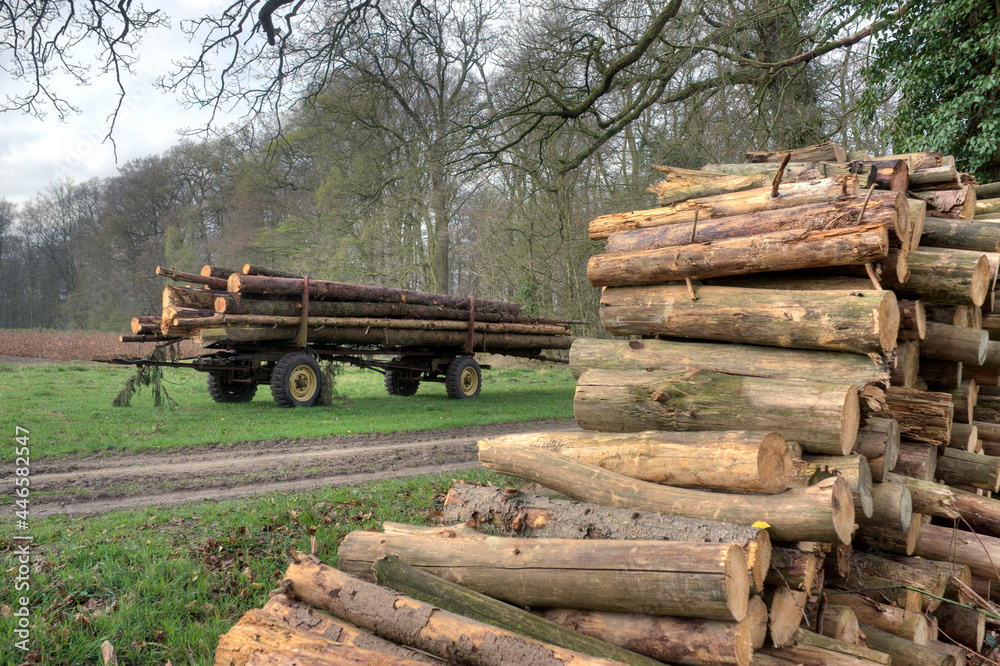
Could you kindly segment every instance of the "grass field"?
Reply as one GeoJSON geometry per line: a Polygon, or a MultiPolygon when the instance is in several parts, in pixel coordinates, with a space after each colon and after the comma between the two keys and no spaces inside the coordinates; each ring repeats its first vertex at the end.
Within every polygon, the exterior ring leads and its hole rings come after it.
{"type": "MultiPolygon", "coordinates": [[[[505,485],[515,482],[483,470],[265,497],[261,499],[187,505],[182,507],[115,513],[92,518],[51,518],[32,522],[30,590],[17,592],[8,584],[0,595],[0,635],[3,639],[4,664],[21,664],[22,654],[10,650],[19,595],[29,595],[31,612],[31,664],[68,665],[99,663],[99,648],[104,639],[113,643],[120,666],[211,665],[218,638],[248,610],[264,605],[269,592],[281,581],[293,550],[309,551],[311,534],[316,537],[320,559],[335,565],[337,546],[345,534],[356,529],[377,529],[384,520],[422,524],[431,523],[438,503],[454,478],[505,485]]],[[[0,525],[0,557],[9,582],[17,568],[10,519],[0,525]]]]}
{"type": "MultiPolygon", "coordinates": [[[[332,406],[303,409],[280,409],[272,402],[268,388],[263,385],[252,402],[243,404],[216,404],[207,394],[204,374],[189,370],[167,369],[164,374],[168,392],[177,404],[171,407],[154,408],[148,387],[133,399],[131,408],[116,408],[111,404],[133,369],[93,364],[34,364],[0,363],[0,402],[11,429],[17,425],[32,431],[32,457],[36,458],[121,451],[162,450],[240,441],[415,430],[572,416],[573,379],[567,367],[519,364],[512,367],[484,370],[482,394],[473,400],[449,400],[441,383],[422,383],[417,395],[407,398],[386,395],[380,374],[348,367],[337,378],[338,398],[332,406]]],[[[3,447],[0,461],[13,461],[13,448],[3,447]]]]}

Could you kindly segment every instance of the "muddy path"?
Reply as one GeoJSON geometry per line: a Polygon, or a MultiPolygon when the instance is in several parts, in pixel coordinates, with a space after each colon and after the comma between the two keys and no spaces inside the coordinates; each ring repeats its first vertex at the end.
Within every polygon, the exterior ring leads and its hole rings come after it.
{"type": "MultiPolygon", "coordinates": [[[[249,442],[176,450],[165,453],[118,454],[31,461],[31,513],[34,518],[55,515],[87,515],[119,510],[193,502],[241,498],[277,491],[296,491],[321,486],[344,485],[478,467],[476,442],[480,439],[504,434],[576,429],[573,420],[550,419],[424,431],[249,442]]],[[[13,479],[0,480],[0,495],[12,496],[13,479]]]]}

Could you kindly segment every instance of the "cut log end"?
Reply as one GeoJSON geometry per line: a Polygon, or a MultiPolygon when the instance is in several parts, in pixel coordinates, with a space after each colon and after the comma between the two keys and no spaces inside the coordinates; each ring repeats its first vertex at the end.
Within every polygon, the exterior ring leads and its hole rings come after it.
{"type": "Polygon", "coordinates": [[[750,594],[750,578],[747,572],[747,561],[742,547],[733,543],[724,553],[724,574],[723,589],[726,599],[727,606],[735,621],[742,621],[747,614],[750,594]]]}
{"type": "Polygon", "coordinates": [[[855,516],[853,494],[847,481],[842,477],[836,477],[832,494],[833,520],[835,531],[841,543],[850,545],[855,527],[855,516]]]}
{"type": "Polygon", "coordinates": [[[976,263],[971,283],[969,287],[969,298],[976,307],[981,307],[985,301],[990,289],[992,283],[991,274],[988,257],[985,255],[980,256],[976,263]]]}
{"type": "Polygon", "coordinates": [[[880,345],[885,352],[891,352],[896,346],[899,333],[901,319],[898,301],[893,292],[887,291],[877,310],[873,312],[875,328],[878,332],[880,345]]]}
{"type": "Polygon", "coordinates": [[[848,388],[846,392],[842,414],[841,423],[841,433],[840,437],[841,455],[849,455],[855,444],[860,426],[860,408],[859,393],[856,385],[851,384],[848,388]]]}
{"type": "Polygon", "coordinates": [[[764,435],[758,448],[757,464],[760,486],[760,492],[771,494],[779,493],[787,489],[792,473],[792,458],[787,441],[783,436],[776,432],[772,432],[764,435]]]}

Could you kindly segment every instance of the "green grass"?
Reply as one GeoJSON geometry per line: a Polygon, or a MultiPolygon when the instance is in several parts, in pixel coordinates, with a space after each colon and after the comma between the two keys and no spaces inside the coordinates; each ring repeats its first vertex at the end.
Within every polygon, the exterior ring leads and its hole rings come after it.
{"type": "MultiPolygon", "coordinates": [[[[29,591],[16,592],[11,583],[3,588],[0,604],[16,611],[18,596],[28,594],[31,612],[32,664],[98,664],[99,646],[105,639],[113,643],[120,666],[211,664],[219,635],[226,632],[248,609],[261,607],[282,579],[291,551],[310,549],[310,534],[316,537],[320,559],[335,565],[337,547],[346,534],[356,529],[377,529],[384,520],[428,525],[436,514],[442,496],[454,478],[504,485],[517,482],[481,469],[472,471],[289,494],[273,494],[264,498],[115,513],[86,519],[57,517],[32,521],[29,533],[34,537],[29,591]]],[[[0,563],[8,573],[17,569],[10,520],[0,523],[0,563]]],[[[8,664],[20,664],[23,655],[9,649],[15,618],[6,610],[0,613],[0,631],[8,664]]]]}
{"type": "MultiPolygon", "coordinates": [[[[568,368],[537,365],[484,370],[482,394],[473,400],[448,400],[443,383],[422,383],[416,396],[405,398],[386,395],[380,374],[348,367],[337,377],[338,398],[333,406],[283,410],[275,405],[266,386],[260,387],[253,402],[242,404],[216,404],[207,395],[204,373],[172,369],[165,370],[166,387],[177,405],[169,408],[154,408],[148,388],[133,398],[131,408],[117,408],[110,405],[133,370],[94,364],[0,364],[0,406],[12,431],[15,425],[30,430],[32,458],[124,451],[163,450],[242,441],[417,430],[549,418],[571,418],[574,382],[568,368]]],[[[13,447],[5,447],[0,454],[0,461],[13,461],[13,447]]]]}

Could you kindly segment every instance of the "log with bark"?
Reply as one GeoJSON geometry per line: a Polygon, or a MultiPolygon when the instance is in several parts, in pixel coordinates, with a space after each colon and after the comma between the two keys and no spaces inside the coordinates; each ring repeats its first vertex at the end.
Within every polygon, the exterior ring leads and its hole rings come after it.
{"type": "Polygon", "coordinates": [[[969,328],[982,328],[973,324],[973,313],[977,309],[970,305],[947,305],[936,303],[926,305],[925,310],[928,321],[935,321],[939,323],[947,324],[969,328]]]}
{"type": "Polygon", "coordinates": [[[226,294],[224,291],[199,288],[165,285],[162,296],[162,308],[192,308],[212,310],[217,298],[226,294]]]}
{"type": "Polygon", "coordinates": [[[954,407],[954,411],[953,415],[954,421],[966,424],[971,424],[974,419],[974,410],[978,401],[978,387],[975,382],[970,380],[964,382],[959,386],[948,391],[952,396],[954,407]]]}
{"type": "Polygon", "coordinates": [[[933,151],[919,152],[884,156],[873,158],[877,160],[902,160],[907,163],[911,172],[938,167],[945,166],[955,167],[955,162],[953,156],[945,156],[939,152],[933,151]]]}
{"type": "Polygon", "coordinates": [[[937,516],[944,518],[954,519],[959,517],[959,513],[955,490],[943,484],[917,479],[892,472],[888,472],[884,476],[883,482],[906,485],[910,493],[913,513],[922,515],[937,516]]]}
{"type": "Polygon", "coordinates": [[[867,459],[860,455],[805,455],[802,460],[795,460],[795,475],[790,480],[790,487],[806,487],[822,476],[830,474],[840,475],[847,480],[854,497],[856,519],[860,521],[862,517],[871,517],[873,511],[871,471],[867,459]]]}
{"type": "Polygon", "coordinates": [[[720,174],[710,182],[692,183],[682,186],[668,179],[646,189],[648,193],[657,194],[657,201],[661,206],[665,206],[679,203],[692,199],[697,199],[758,188],[764,185],[763,178],[751,176],[741,177],[728,177],[720,174]]]}
{"type": "Polygon", "coordinates": [[[854,524],[854,508],[850,488],[843,478],[828,478],[806,488],[789,490],[777,495],[736,495],[666,487],[637,480],[591,465],[529,447],[495,446],[491,440],[479,441],[479,459],[489,469],[545,485],[574,499],[612,506],[750,525],[762,520],[768,523],[772,538],[787,541],[823,541],[849,543],[854,524]]]}
{"type": "Polygon", "coordinates": [[[969,250],[993,253],[1000,251],[1000,226],[995,223],[983,221],[960,220],[932,217],[928,216],[925,220],[924,227],[924,233],[921,239],[921,245],[928,247],[940,247],[969,250]]]}
{"type": "Polygon", "coordinates": [[[884,525],[902,531],[908,531],[913,513],[912,497],[908,488],[905,484],[883,483],[874,483],[871,488],[872,513],[868,515],[856,511],[856,518],[859,524],[869,524],[884,525]]]}
{"type": "Polygon", "coordinates": [[[899,340],[896,351],[892,359],[894,363],[891,369],[890,378],[890,384],[895,387],[914,388],[917,384],[921,368],[920,349],[920,340],[899,340]]]}
{"type": "MultiPolygon", "coordinates": [[[[871,576],[894,581],[918,590],[922,593],[921,608],[927,612],[932,612],[938,608],[948,586],[949,578],[960,569],[945,563],[931,562],[915,558],[889,554],[877,555],[854,552],[851,559],[851,570],[871,576]]],[[[971,580],[969,573],[965,571],[959,573],[966,579],[971,580]]]]}
{"type": "Polygon", "coordinates": [[[986,631],[986,616],[974,609],[946,602],[939,607],[936,613],[936,617],[941,633],[949,639],[978,653],[982,649],[986,631]]]}
{"type": "Polygon", "coordinates": [[[944,165],[940,166],[923,168],[909,173],[909,188],[917,191],[925,189],[958,189],[961,185],[958,170],[952,165],[944,165]]]}
{"type": "Polygon", "coordinates": [[[701,285],[695,287],[696,300],[692,300],[685,284],[606,288],[602,293],[600,315],[603,327],[614,335],[659,335],[770,346],[854,352],[859,354],[888,352],[895,348],[899,324],[899,311],[894,293],[887,291],[777,291],[701,285]]]}
{"type": "Polygon", "coordinates": [[[951,448],[941,450],[937,457],[936,478],[940,478],[945,483],[952,486],[970,486],[994,492],[1000,491],[1000,457],[968,452],[951,448]]]}
{"type": "Polygon", "coordinates": [[[816,582],[817,575],[822,575],[822,557],[813,552],[807,552],[799,549],[786,546],[773,547],[771,560],[765,582],[776,587],[784,586],[794,590],[810,592],[813,588],[816,582]]]}
{"type": "Polygon", "coordinates": [[[867,418],[872,416],[884,418],[893,418],[899,423],[901,435],[906,439],[944,447],[950,441],[954,407],[951,395],[947,393],[923,391],[917,389],[892,386],[884,390],[871,384],[864,388],[861,395],[861,405],[867,418]]]}
{"type": "Polygon", "coordinates": [[[156,274],[177,281],[204,285],[210,289],[223,291],[227,289],[227,282],[225,279],[210,277],[206,277],[199,274],[188,273],[161,266],[157,266],[155,270],[156,274]]]}
{"type": "Polygon", "coordinates": [[[856,645],[862,644],[863,640],[860,630],[858,618],[852,609],[846,606],[826,605],[822,604],[815,610],[809,612],[809,626],[814,627],[818,634],[856,645]]]}
{"type": "Polygon", "coordinates": [[[790,156],[790,161],[801,162],[846,162],[846,152],[843,148],[832,142],[826,142],[821,144],[778,151],[759,151],[746,153],[746,159],[748,163],[771,162],[781,163],[786,156],[790,156]]]}
{"type": "Polygon", "coordinates": [[[823,664],[827,666],[864,666],[874,664],[887,665],[891,663],[889,655],[868,647],[857,645],[820,635],[804,629],[798,629],[793,636],[790,644],[782,648],[764,648],[763,653],[783,658],[791,663],[802,664],[823,664]]]}
{"type": "Polygon", "coordinates": [[[914,642],[867,625],[862,624],[861,628],[865,635],[867,644],[872,648],[890,655],[894,664],[906,664],[910,666],[954,666],[955,658],[950,654],[940,652],[931,647],[920,645],[914,642]]]}
{"type": "Polygon", "coordinates": [[[899,300],[900,316],[899,338],[906,340],[922,340],[926,334],[926,324],[927,320],[925,307],[922,301],[918,300],[899,300]]]}
{"type": "Polygon", "coordinates": [[[891,470],[895,466],[899,451],[900,439],[900,431],[899,424],[893,419],[868,417],[859,428],[858,434],[852,451],[862,455],[870,461],[876,458],[883,458],[882,465],[884,469],[891,470]]]}
{"type": "Polygon", "coordinates": [[[895,538],[884,538],[880,547],[891,552],[912,555],[931,560],[967,565],[973,575],[1000,582],[1000,538],[925,523],[911,553],[905,553],[906,544],[895,538]]]}
{"type": "Polygon", "coordinates": [[[951,489],[954,495],[954,511],[961,516],[963,523],[976,532],[995,537],[1000,537],[1000,500],[984,497],[971,492],[957,489],[951,489]]]}
{"type": "Polygon", "coordinates": [[[927,386],[930,390],[946,392],[961,385],[962,381],[963,367],[963,362],[937,360],[929,358],[924,358],[919,361],[919,377],[927,386]]]}
{"type": "Polygon", "coordinates": [[[920,645],[926,645],[930,637],[930,624],[922,611],[907,610],[896,605],[883,603],[866,596],[852,593],[841,593],[834,590],[825,590],[828,605],[849,607],[853,610],[859,622],[914,642],[920,645]]]}
{"type": "MultiPolygon", "coordinates": [[[[923,517],[914,513],[911,518],[909,529],[904,531],[890,526],[869,524],[861,525],[855,534],[853,543],[859,547],[863,546],[876,549],[881,549],[883,543],[888,543],[899,549],[891,552],[899,552],[909,555],[913,554],[923,526],[923,517]]],[[[907,608],[920,608],[919,594],[908,595],[904,589],[895,600],[898,604],[907,608]],[[911,595],[915,601],[915,605],[909,605],[911,595]]],[[[891,587],[896,584],[890,582],[891,587]]]]}
{"type": "Polygon", "coordinates": [[[762,272],[792,270],[831,266],[862,265],[882,259],[889,254],[888,234],[885,226],[875,224],[846,228],[814,231],[794,230],[707,242],[699,242],[653,249],[592,256],[588,263],[587,278],[593,287],[653,284],[688,278],[699,279],[762,272]]]}
{"type": "Polygon", "coordinates": [[[882,275],[885,284],[894,288],[898,293],[915,295],[923,301],[950,304],[968,304],[978,307],[982,306],[990,289],[990,269],[988,257],[980,252],[942,248],[910,250],[906,260],[910,275],[904,284],[896,280],[890,275],[882,275]]]}
{"type": "Polygon", "coordinates": [[[936,217],[964,220],[972,220],[977,212],[975,190],[973,186],[966,185],[957,189],[933,191],[924,191],[917,194],[912,192],[911,195],[924,199],[936,217]]]}
{"type": "Polygon", "coordinates": [[[857,390],[854,385],[767,379],[701,371],[681,373],[589,370],[579,378],[574,402],[574,412],[578,425],[585,429],[606,432],[634,432],[647,430],[694,431],[735,429],[735,423],[738,427],[759,430],[778,429],[787,439],[797,441],[805,451],[845,456],[854,445],[859,425],[857,390]]]}
{"type": "Polygon", "coordinates": [[[926,322],[926,334],[920,345],[920,353],[922,357],[954,362],[968,363],[974,365],[982,365],[986,358],[987,348],[989,339],[986,331],[934,322],[926,322]]]}
{"type": "Polygon", "coordinates": [[[897,463],[892,472],[905,476],[924,481],[934,481],[938,457],[938,446],[921,442],[901,440],[900,451],[897,463]]]}

